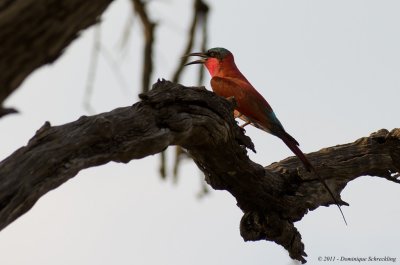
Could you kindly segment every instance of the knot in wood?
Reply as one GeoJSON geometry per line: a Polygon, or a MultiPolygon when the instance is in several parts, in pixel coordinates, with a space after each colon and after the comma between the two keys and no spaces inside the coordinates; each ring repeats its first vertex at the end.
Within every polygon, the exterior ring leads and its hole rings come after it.
{"type": "Polygon", "coordinates": [[[33,146],[39,143],[47,135],[48,135],[49,130],[51,127],[51,125],[49,121],[46,121],[36,132],[34,137],[33,138],[29,140],[28,145],[33,146]]]}
{"type": "Polygon", "coordinates": [[[263,239],[267,238],[266,237],[265,233],[261,232],[263,231],[263,226],[262,221],[260,217],[260,215],[255,212],[249,212],[244,214],[241,220],[240,225],[240,233],[244,241],[255,241],[263,239]]]}
{"type": "Polygon", "coordinates": [[[51,128],[51,125],[49,121],[46,121],[36,132],[36,136],[40,136],[41,135],[49,129],[51,128]]]}

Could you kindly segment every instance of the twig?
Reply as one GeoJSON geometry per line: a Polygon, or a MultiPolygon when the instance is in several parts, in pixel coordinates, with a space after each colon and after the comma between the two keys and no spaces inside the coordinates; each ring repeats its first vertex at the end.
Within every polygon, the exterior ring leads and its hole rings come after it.
{"type": "Polygon", "coordinates": [[[143,61],[142,84],[142,89],[143,93],[149,91],[150,87],[150,81],[153,69],[153,62],[152,58],[153,54],[154,34],[156,23],[152,22],[146,10],[145,3],[141,0],[132,0],[134,9],[139,16],[141,20],[143,28],[143,34],[145,42],[143,52],[143,61]]]}
{"type": "MultiPolygon", "coordinates": [[[[201,34],[202,32],[201,48],[205,51],[207,44],[207,20],[209,9],[207,4],[201,0],[194,0],[193,11],[193,18],[188,33],[186,47],[181,57],[184,59],[180,60],[172,78],[173,82],[179,82],[183,71],[184,65],[187,61],[187,58],[183,56],[187,54],[193,49],[196,34],[196,30],[200,27],[202,28],[201,34]]],[[[173,174],[174,182],[177,183],[178,173],[178,169],[182,160],[188,157],[185,151],[183,151],[180,146],[176,146],[174,163],[173,170],[173,174]]],[[[204,71],[203,67],[200,67],[198,81],[198,85],[202,85],[203,80],[204,76],[204,71]]],[[[160,168],[165,170],[165,165],[162,163],[165,163],[165,151],[161,153],[161,163],[160,168]]],[[[164,177],[167,172],[163,172],[164,177]]]]}
{"type": "Polygon", "coordinates": [[[91,51],[90,60],[85,89],[85,92],[83,100],[83,105],[86,110],[89,114],[94,114],[96,110],[92,107],[91,103],[91,99],[93,92],[94,84],[97,70],[99,54],[100,50],[101,34],[101,24],[97,24],[94,29],[94,33],[93,46],[91,51]]]}
{"type": "MultiPolygon", "coordinates": [[[[193,48],[196,33],[196,29],[198,26],[200,20],[203,24],[207,22],[207,19],[204,18],[208,15],[209,8],[207,4],[206,4],[201,0],[194,0],[194,13],[190,28],[188,34],[187,42],[186,47],[182,55],[183,59],[180,61],[173,75],[172,80],[174,82],[179,82],[184,65],[187,61],[188,60],[185,56],[184,58],[183,55],[190,53],[193,48]]],[[[205,42],[206,38],[204,39],[203,37],[203,45],[207,44],[205,42]]],[[[204,31],[204,26],[203,28],[203,33],[204,31]]]]}
{"type": "Polygon", "coordinates": [[[18,110],[17,110],[13,108],[4,108],[0,106],[0,118],[6,115],[18,113],[18,110]]]}
{"type": "Polygon", "coordinates": [[[106,47],[100,44],[100,54],[103,56],[115,77],[115,78],[119,85],[123,94],[127,96],[130,95],[129,87],[124,77],[121,72],[119,64],[116,61],[106,47]]]}

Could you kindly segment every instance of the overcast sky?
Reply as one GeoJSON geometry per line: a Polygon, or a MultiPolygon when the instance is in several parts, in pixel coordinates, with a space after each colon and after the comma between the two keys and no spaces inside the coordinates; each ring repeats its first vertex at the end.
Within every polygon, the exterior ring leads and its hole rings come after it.
{"type": "MultiPolygon", "coordinates": [[[[350,142],[383,128],[392,129],[399,126],[400,64],[400,1],[341,0],[333,1],[306,0],[302,1],[237,1],[221,0],[211,2],[209,47],[221,46],[233,51],[238,66],[251,82],[266,98],[289,133],[299,141],[304,152],[316,151],[324,147],[350,142]]],[[[204,199],[197,200],[201,175],[190,161],[182,167],[178,185],[174,185],[171,180],[161,181],[158,175],[158,155],[125,164],[113,163],[85,170],[62,186],[42,197],[32,210],[0,232],[0,265],[38,264],[42,265],[65,264],[176,264],[294,264],[282,247],[270,242],[244,243],[239,233],[239,223],[242,215],[231,194],[216,190],[204,199]]],[[[341,196],[351,207],[343,207],[349,226],[345,227],[336,206],[318,208],[296,224],[305,243],[309,264],[317,264],[320,256],[350,257],[389,256],[399,259],[400,186],[382,179],[366,176],[350,183],[341,196]]],[[[93,28],[82,34],[56,63],[36,70],[7,101],[6,106],[19,108],[21,114],[0,118],[1,160],[26,143],[47,119],[53,126],[69,122],[87,113],[83,105],[84,90],[93,43],[94,32],[93,28]]],[[[136,103],[140,85],[141,41],[139,21],[135,18],[128,47],[123,52],[120,45],[124,26],[131,13],[128,0],[116,0],[104,15],[101,34],[102,44],[118,64],[123,80],[116,78],[105,56],[101,55],[91,103],[97,113],[136,103]]],[[[154,82],[159,77],[169,78],[178,62],[191,14],[191,1],[150,1],[151,16],[158,21],[154,82]]],[[[279,139],[250,127],[246,133],[252,138],[258,152],[250,157],[265,166],[293,154],[279,139]]],[[[197,65],[185,70],[184,85],[196,85],[197,65]]],[[[205,85],[210,88],[208,78],[205,85]]]]}

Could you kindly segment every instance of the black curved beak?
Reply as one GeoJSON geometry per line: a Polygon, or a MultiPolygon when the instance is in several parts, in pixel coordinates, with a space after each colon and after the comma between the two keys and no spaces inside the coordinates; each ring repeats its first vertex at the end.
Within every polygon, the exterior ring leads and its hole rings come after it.
{"type": "Polygon", "coordinates": [[[195,64],[204,64],[206,61],[208,57],[209,56],[205,53],[201,52],[197,52],[195,53],[191,53],[184,56],[184,58],[186,58],[192,56],[198,56],[204,58],[202,59],[197,60],[184,64],[184,66],[195,64]]]}

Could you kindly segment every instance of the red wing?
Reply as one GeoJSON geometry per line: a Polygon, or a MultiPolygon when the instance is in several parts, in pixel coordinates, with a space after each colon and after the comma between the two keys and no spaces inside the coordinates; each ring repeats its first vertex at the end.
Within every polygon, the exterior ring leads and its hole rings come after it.
{"type": "Polygon", "coordinates": [[[214,92],[219,95],[226,98],[230,97],[234,97],[238,105],[236,109],[238,111],[245,116],[245,118],[255,124],[255,127],[261,128],[269,132],[271,128],[270,127],[274,122],[270,121],[268,113],[272,113],[272,109],[265,99],[254,89],[250,83],[243,81],[239,79],[226,77],[213,77],[211,80],[211,85],[214,92]]]}
{"type": "Polygon", "coordinates": [[[214,92],[219,95],[224,97],[228,97],[233,96],[238,99],[248,99],[253,102],[258,104],[263,110],[272,111],[272,109],[268,103],[261,94],[257,92],[251,84],[247,82],[237,78],[225,77],[213,77],[211,80],[211,85],[214,92]]]}

